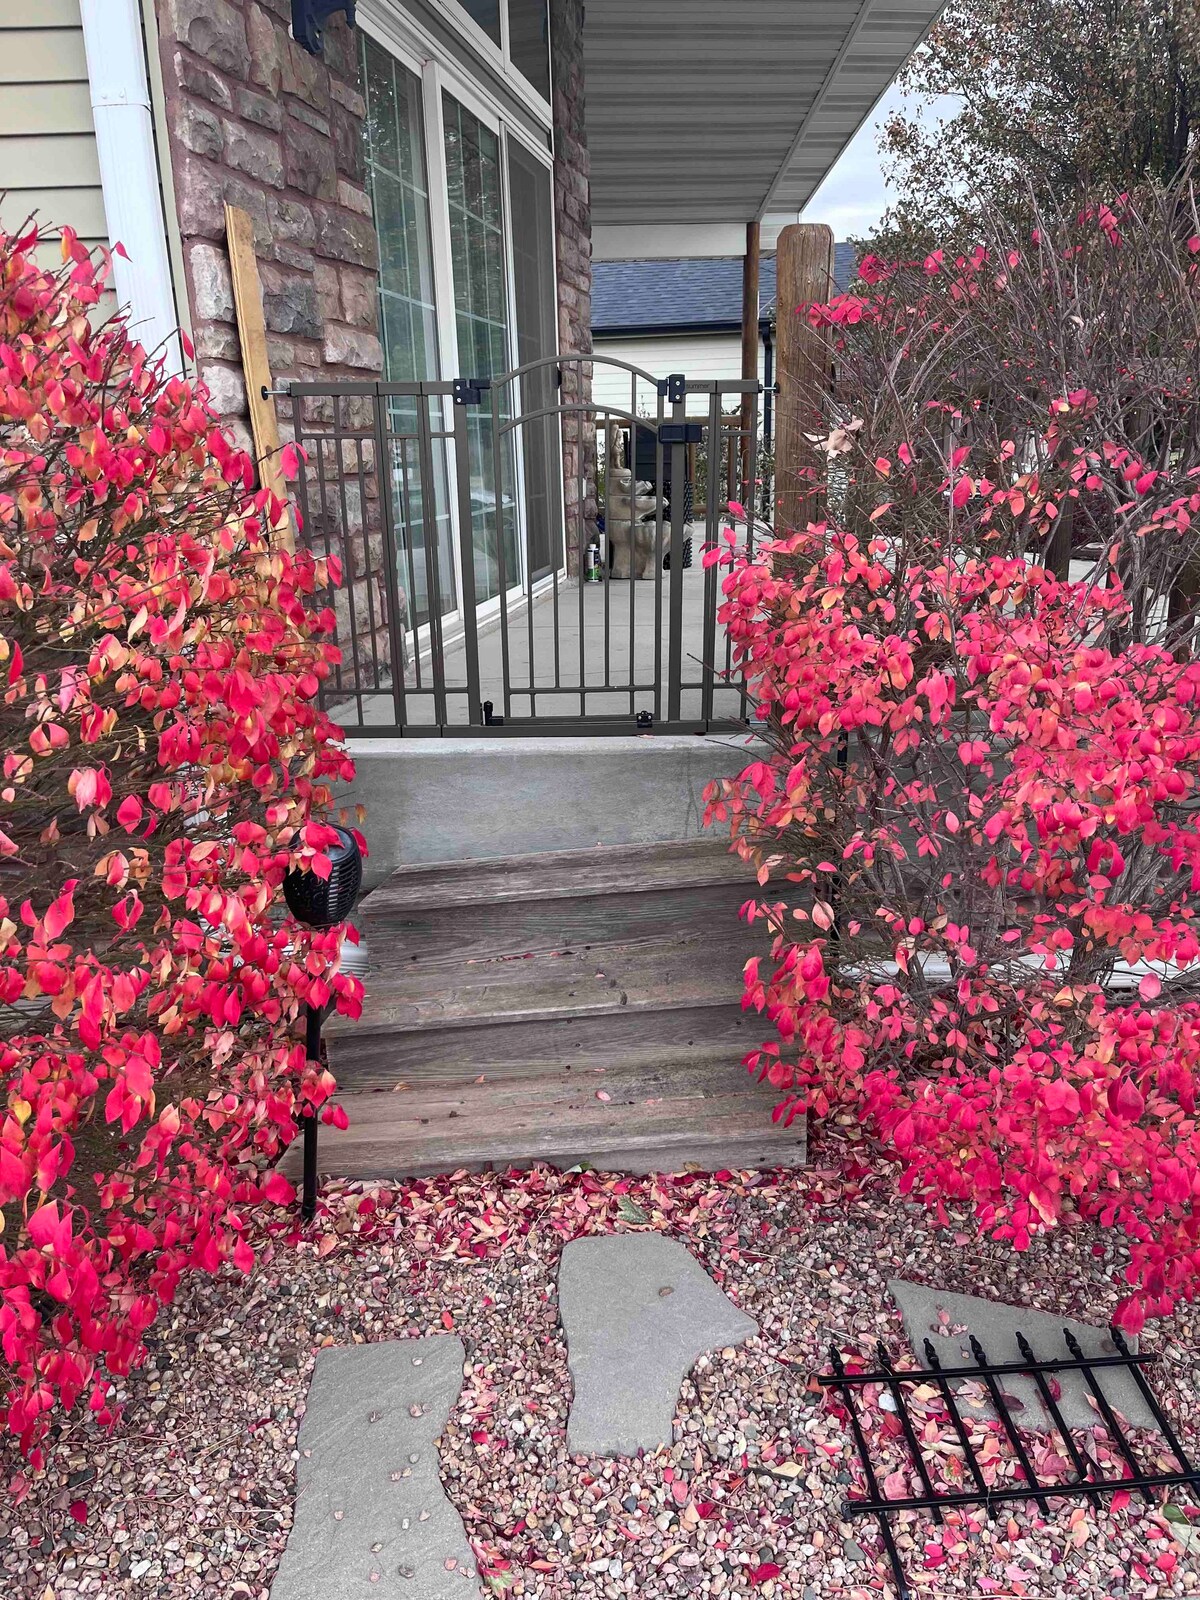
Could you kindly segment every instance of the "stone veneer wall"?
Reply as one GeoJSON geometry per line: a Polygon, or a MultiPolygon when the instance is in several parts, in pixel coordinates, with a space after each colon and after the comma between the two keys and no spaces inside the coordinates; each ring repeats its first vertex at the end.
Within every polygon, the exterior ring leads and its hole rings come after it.
{"type": "Polygon", "coordinates": [[[277,379],[373,378],[382,368],[376,281],[378,246],[364,175],[358,36],[339,14],[326,25],[324,57],[310,55],[289,37],[290,0],[156,0],[171,151],[198,365],[220,412],[243,433],[246,405],[225,235],[224,201],[243,207],[253,219],[272,374],[277,379]]]}

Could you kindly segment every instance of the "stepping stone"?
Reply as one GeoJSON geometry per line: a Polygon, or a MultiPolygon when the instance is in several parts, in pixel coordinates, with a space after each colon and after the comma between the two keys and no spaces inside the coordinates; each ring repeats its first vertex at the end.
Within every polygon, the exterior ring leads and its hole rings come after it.
{"type": "MultiPolygon", "coordinates": [[[[937,1289],[903,1280],[891,1280],[888,1289],[899,1308],[920,1366],[927,1366],[923,1340],[930,1339],[942,1367],[974,1364],[969,1339],[974,1334],[992,1365],[1023,1360],[1015,1335],[1023,1333],[1038,1360],[1071,1358],[1062,1331],[1069,1328],[1086,1357],[1118,1355],[1108,1330],[1047,1313],[937,1289]]],[[[1114,1410],[1133,1427],[1155,1428],[1153,1417],[1129,1373],[1099,1370],[1095,1376],[1114,1410]]],[[[1054,1396],[1067,1427],[1084,1429],[1103,1425],[1103,1419],[1090,1401],[1091,1390],[1080,1372],[1057,1374],[1062,1396],[1054,1396]]],[[[996,1379],[1002,1393],[1021,1402],[1012,1411],[1017,1422],[1040,1429],[1051,1420],[1033,1379],[1012,1375],[996,1379]]],[[[995,1415],[993,1407],[963,1407],[964,1416],[995,1415]]],[[[1136,1352],[1137,1340],[1127,1335],[1128,1348],[1136,1352]]]]}
{"type": "Polygon", "coordinates": [[[299,1436],[295,1519],[271,1593],[271,1600],[475,1600],[479,1593],[475,1564],[460,1517],[446,1497],[439,1476],[436,1441],[461,1390],[464,1349],[458,1337],[436,1336],[321,1350],[318,1356],[299,1436]]]}
{"type": "Polygon", "coordinates": [[[654,1234],[624,1234],[573,1240],[563,1249],[558,1280],[559,1303],[574,1390],[568,1421],[568,1446],[573,1455],[632,1455],[670,1443],[680,1384],[701,1354],[744,1342],[758,1332],[757,1324],[728,1300],[683,1245],[654,1234]]]}

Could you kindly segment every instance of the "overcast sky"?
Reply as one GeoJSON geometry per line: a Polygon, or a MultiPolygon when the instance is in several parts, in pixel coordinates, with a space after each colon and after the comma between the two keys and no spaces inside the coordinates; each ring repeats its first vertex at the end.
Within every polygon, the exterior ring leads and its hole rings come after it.
{"type": "MultiPolygon", "coordinates": [[[[801,215],[803,222],[826,222],[832,229],[836,240],[864,236],[880,218],[890,202],[890,193],[882,174],[877,146],[878,130],[895,108],[913,100],[894,86],[887,91],[838,161],[801,215]]],[[[938,97],[946,108],[952,108],[955,103],[952,97],[938,97]]],[[[939,102],[926,102],[935,113],[939,102]]]]}

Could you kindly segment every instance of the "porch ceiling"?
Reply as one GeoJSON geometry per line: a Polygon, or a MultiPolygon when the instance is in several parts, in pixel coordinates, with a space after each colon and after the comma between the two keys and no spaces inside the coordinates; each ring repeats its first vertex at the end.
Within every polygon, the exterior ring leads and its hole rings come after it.
{"type": "Polygon", "coordinates": [[[606,227],[637,224],[727,224],[800,211],[942,7],[941,0],[587,0],[584,26],[586,117],[591,166],[593,223],[606,227]]]}

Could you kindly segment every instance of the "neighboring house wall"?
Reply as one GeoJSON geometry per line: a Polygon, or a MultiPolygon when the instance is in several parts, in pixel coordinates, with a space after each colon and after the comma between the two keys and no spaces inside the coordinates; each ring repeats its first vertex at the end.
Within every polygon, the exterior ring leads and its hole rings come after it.
{"type": "MultiPolygon", "coordinates": [[[[700,332],[644,337],[595,335],[595,354],[617,359],[639,367],[657,379],[679,372],[692,381],[741,380],[741,346],[739,333],[700,332]]],[[[631,377],[622,370],[598,361],[593,370],[593,397],[598,406],[612,405],[627,410],[632,396],[631,377]]],[[[655,402],[646,384],[638,383],[638,406],[650,410],[655,402]]],[[[758,376],[764,381],[764,347],[760,339],[758,376]]],[[[737,401],[731,396],[725,402],[726,410],[736,409],[737,401]]]]}
{"type": "Polygon", "coordinates": [[[363,101],[358,86],[358,37],[339,16],[328,22],[323,58],[311,56],[289,37],[289,0],[158,0],[157,18],[175,186],[198,365],[220,412],[232,421],[246,417],[246,403],[225,238],[224,202],[243,207],[253,218],[272,371],[275,379],[371,378],[381,369],[376,286],[378,246],[363,177],[362,132],[363,101]]]}
{"type": "MultiPolygon", "coordinates": [[[[107,244],[108,236],[97,155],[79,0],[4,0],[0,17],[0,224],[14,230],[34,211],[45,224],[72,226],[88,246],[107,244]]],[[[42,247],[48,264],[58,264],[58,249],[42,247]]]]}

